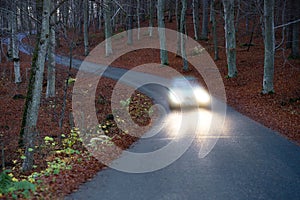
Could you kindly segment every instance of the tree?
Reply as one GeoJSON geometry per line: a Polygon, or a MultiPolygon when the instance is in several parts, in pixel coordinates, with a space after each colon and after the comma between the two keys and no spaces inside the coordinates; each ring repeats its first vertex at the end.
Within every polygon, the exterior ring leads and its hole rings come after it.
{"type": "Polygon", "coordinates": [[[176,0],[176,6],[175,11],[176,19],[177,35],[177,45],[176,56],[181,56],[181,36],[180,31],[181,15],[181,8],[182,8],[181,4],[181,0],[176,0]]]}
{"type": "Polygon", "coordinates": [[[275,43],[274,22],[274,0],[264,0],[264,27],[263,31],[265,51],[264,60],[264,69],[263,84],[263,88],[262,93],[265,94],[274,93],[273,78],[274,80],[274,59],[275,43]]]}
{"type": "MultiPolygon", "coordinates": [[[[55,96],[55,67],[56,63],[55,58],[56,38],[55,28],[54,24],[56,23],[56,13],[54,13],[50,18],[51,25],[50,28],[50,32],[48,50],[48,56],[47,75],[47,83],[46,94],[46,98],[53,97],[55,96]]],[[[52,9],[54,9],[55,4],[52,4],[52,9]]]]}
{"type": "Polygon", "coordinates": [[[208,39],[208,5],[209,1],[208,3],[209,0],[205,0],[201,1],[203,2],[203,9],[202,24],[202,28],[201,39],[206,40],[208,39]]]}
{"type": "Polygon", "coordinates": [[[214,50],[214,60],[218,60],[219,59],[218,50],[218,46],[217,29],[217,23],[215,15],[215,0],[212,0],[211,3],[211,13],[212,29],[213,36],[214,50]]]}
{"type": "Polygon", "coordinates": [[[173,12],[172,12],[174,8],[173,7],[173,1],[172,0],[168,0],[168,8],[169,10],[168,15],[168,19],[169,23],[172,23],[173,19],[173,12]]]}
{"type": "Polygon", "coordinates": [[[154,20],[153,19],[153,11],[154,13],[153,8],[153,0],[149,0],[149,36],[152,37],[153,33],[154,20]]]}
{"type": "Polygon", "coordinates": [[[141,16],[140,11],[140,0],[137,0],[137,6],[136,10],[137,20],[138,34],[137,39],[140,40],[140,14],[141,16]]]}
{"type": "Polygon", "coordinates": [[[226,49],[227,60],[228,70],[228,78],[231,78],[237,76],[236,59],[236,41],[235,36],[234,17],[234,0],[223,0],[224,9],[225,25],[225,29],[226,49]]]}
{"type": "Polygon", "coordinates": [[[112,48],[112,43],[111,38],[112,34],[111,17],[111,1],[109,0],[104,0],[104,10],[105,28],[105,37],[106,39],[105,44],[105,48],[106,56],[108,56],[113,53],[112,48]]]}
{"type": "Polygon", "coordinates": [[[187,1],[185,0],[180,1],[182,2],[181,18],[180,23],[181,41],[181,55],[183,59],[183,69],[184,71],[188,71],[188,65],[186,51],[186,37],[185,33],[186,27],[186,20],[185,22],[186,17],[185,14],[186,16],[187,5],[187,1]]]}
{"type": "Polygon", "coordinates": [[[89,11],[88,0],[83,0],[83,12],[84,20],[83,18],[84,23],[83,21],[84,35],[84,54],[86,57],[89,53],[89,49],[88,34],[88,26],[89,28],[88,18],[89,14],[88,16],[89,11]]]}
{"type": "Polygon", "coordinates": [[[195,40],[199,40],[199,0],[193,0],[192,4],[193,10],[193,17],[194,33],[194,38],[195,40]]]}
{"type": "MultiPolygon", "coordinates": [[[[12,9],[14,9],[14,12],[11,13],[11,25],[12,43],[12,54],[14,65],[14,71],[15,79],[15,83],[20,83],[21,81],[20,66],[19,49],[18,39],[17,32],[17,6],[12,6],[12,9]]],[[[14,0],[14,5],[16,5],[16,0],[14,0]]]]}
{"type": "MultiPolygon", "coordinates": [[[[31,69],[31,75],[28,88],[24,111],[20,137],[20,144],[25,146],[25,158],[22,164],[22,170],[27,171],[32,169],[34,160],[33,154],[34,152],[35,140],[37,133],[37,127],[38,113],[40,105],[41,93],[42,92],[43,76],[45,60],[49,37],[49,27],[50,5],[50,0],[43,0],[43,8],[42,23],[41,27],[40,36],[38,35],[39,40],[36,46],[33,57],[31,69]]],[[[40,0],[37,0],[37,4],[41,2],[40,0]]]]}
{"type": "MultiPolygon", "coordinates": [[[[300,39],[299,35],[299,31],[300,25],[299,27],[300,22],[297,22],[292,24],[292,33],[291,56],[293,58],[298,58],[300,57],[299,48],[299,43],[300,39]]],[[[295,20],[299,20],[300,16],[300,6],[298,1],[296,0],[291,0],[292,2],[293,8],[295,9],[294,12],[292,19],[295,20]]]]}
{"type": "Polygon", "coordinates": [[[169,64],[168,57],[166,49],[166,39],[165,32],[164,27],[165,29],[164,16],[164,10],[165,0],[158,0],[157,12],[158,24],[159,39],[160,43],[160,52],[161,64],[166,65],[168,65],[169,64]]]}
{"type": "Polygon", "coordinates": [[[132,45],[133,43],[133,35],[132,31],[133,27],[133,14],[134,16],[133,11],[133,0],[131,0],[128,2],[129,4],[128,18],[127,31],[128,35],[127,42],[128,45],[132,45]]]}

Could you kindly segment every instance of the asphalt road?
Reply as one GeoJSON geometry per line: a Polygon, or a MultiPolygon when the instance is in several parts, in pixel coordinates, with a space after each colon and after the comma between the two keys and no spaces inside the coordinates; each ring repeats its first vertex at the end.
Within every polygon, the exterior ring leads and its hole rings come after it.
{"type": "MultiPolygon", "coordinates": [[[[159,200],[171,199],[169,200],[228,199],[232,200],[237,199],[300,199],[300,150],[299,146],[289,141],[277,133],[246,117],[231,108],[227,107],[226,121],[221,131],[213,128],[219,126],[215,120],[207,120],[210,116],[209,111],[201,110],[178,113],[168,113],[161,119],[162,131],[152,137],[142,139],[132,146],[130,152],[144,153],[154,151],[169,145],[174,139],[172,127],[177,124],[177,117],[182,115],[185,119],[181,126],[186,134],[181,138],[193,141],[183,155],[167,166],[155,171],[142,173],[128,173],[109,168],[101,171],[90,181],[82,185],[79,190],[66,197],[66,199],[91,199],[116,200],[120,199],[159,200]],[[217,142],[205,157],[198,156],[202,146],[212,141],[217,142]],[[195,131],[189,129],[195,124],[190,125],[196,113],[200,114],[200,128],[195,131]],[[211,128],[216,132],[220,132],[221,136],[212,132],[208,135],[203,134],[207,128],[211,128]],[[197,135],[188,135],[193,131],[197,135]],[[214,137],[209,136],[218,136],[218,141],[214,137]]],[[[163,103],[164,88],[159,89],[154,85],[144,86],[144,92],[156,99],[158,103],[163,103]]],[[[125,71],[111,68],[111,72],[105,72],[107,77],[115,79],[119,78],[125,71]]],[[[56,57],[62,64],[66,64],[66,57],[56,57]]],[[[136,165],[137,169],[147,161],[132,163],[130,165],[136,165]]],[[[75,65],[81,62],[75,60],[75,65]]],[[[151,168],[151,162],[146,164],[151,168]]]]}
{"type": "MultiPolygon", "coordinates": [[[[211,152],[205,158],[199,158],[199,141],[196,136],[192,144],[184,154],[177,160],[170,165],[157,171],[146,173],[127,173],[108,168],[100,172],[90,181],[82,185],[78,191],[66,197],[66,199],[103,199],[107,200],[111,199],[115,200],[120,199],[142,199],[149,200],[156,199],[187,200],[208,199],[239,199],[300,199],[300,148],[295,144],[287,140],[275,132],[240,114],[231,108],[228,108],[224,130],[211,152]]],[[[143,139],[133,146],[130,151],[147,152],[155,147],[161,147],[163,141],[155,137],[153,138],[143,139]]]]}

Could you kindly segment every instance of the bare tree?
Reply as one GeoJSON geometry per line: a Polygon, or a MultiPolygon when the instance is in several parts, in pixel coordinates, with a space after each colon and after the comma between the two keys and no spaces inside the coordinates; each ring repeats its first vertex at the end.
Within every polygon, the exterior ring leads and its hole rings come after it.
{"type": "Polygon", "coordinates": [[[234,0],[223,0],[224,9],[225,25],[225,31],[226,47],[227,61],[228,69],[228,73],[227,77],[230,78],[237,76],[236,59],[236,42],[235,35],[234,16],[234,0]]]}
{"type": "MultiPolygon", "coordinates": [[[[12,43],[12,54],[14,65],[14,71],[15,79],[15,83],[20,83],[21,81],[20,65],[19,50],[19,46],[17,32],[17,6],[12,6],[12,9],[15,11],[11,13],[11,25],[12,43]]],[[[14,0],[14,4],[18,3],[16,1],[16,0],[14,0]]]]}
{"type": "Polygon", "coordinates": [[[215,15],[216,11],[215,13],[215,0],[212,0],[211,3],[211,14],[212,30],[213,35],[214,51],[214,60],[218,60],[219,58],[218,48],[218,44],[217,27],[217,23],[215,15]]]}
{"type": "Polygon", "coordinates": [[[133,44],[133,35],[132,31],[133,27],[133,14],[134,16],[133,9],[133,0],[130,0],[129,3],[129,8],[128,15],[127,19],[128,17],[127,28],[128,37],[127,40],[127,44],[129,45],[133,44]]]}
{"type": "MultiPolygon", "coordinates": [[[[294,58],[298,58],[300,57],[299,48],[299,43],[300,39],[299,35],[300,22],[297,22],[292,24],[292,34],[291,57],[294,58]]],[[[294,10],[295,8],[292,20],[299,20],[300,18],[300,5],[298,0],[292,0],[292,3],[294,10]]]]}
{"type": "Polygon", "coordinates": [[[181,4],[181,0],[176,0],[176,6],[175,11],[176,19],[177,35],[177,45],[176,56],[181,56],[181,36],[180,32],[181,16],[181,8],[182,8],[181,4]]]}
{"type": "Polygon", "coordinates": [[[153,33],[153,28],[154,24],[153,15],[154,11],[152,10],[154,10],[153,5],[153,0],[149,0],[149,36],[152,37],[153,33]]]}
{"type": "Polygon", "coordinates": [[[180,23],[181,41],[181,54],[183,61],[183,69],[184,71],[188,71],[188,65],[186,51],[186,31],[185,33],[186,27],[186,19],[187,1],[185,0],[181,0],[182,4],[181,17],[180,23]]]}
{"type": "Polygon", "coordinates": [[[264,35],[263,33],[264,39],[265,50],[264,61],[264,71],[263,84],[263,88],[262,93],[265,94],[274,93],[273,78],[274,80],[274,58],[275,44],[274,23],[274,0],[264,0],[264,35]]]}
{"type": "MultiPolygon", "coordinates": [[[[55,76],[56,76],[55,72],[55,68],[56,64],[55,57],[56,39],[55,26],[54,26],[56,22],[56,13],[55,13],[50,17],[50,21],[51,23],[49,37],[48,54],[47,73],[47,83],[46,94],[46,98],[53,97],[55,96],[55,76]]],[[[54,9],[55,5],[53,4],[51,5],[52,9],[54,9]]]]}
{"type": "Polygon", "coordinates": [[[195,40],[199,40],[199,0],[194,0],[192,1],[193,13],[193,17],[194,33],[194,38],[195,40]]]}
{"type": "Polygon", "coordinates": [[[88,0],[83,0],[83,17],[84,15],[83,19],[84,35],[84,54],[86,57],[89,53],[89,49],[88,34],[88,29],[89,25],[88,21],[89,13],[88,15],[89,11],[88,0]]]}
{"type": "Polygon", "coordinates": [[[208,6],[209,2],[208,1],[210,0],[204,0],[202,1],[203,3],[203,8],[202,23],[202,28],[201,39],[206,40],[208,39],[208,15],[209,17],[208,10],[208,6]]]}
{"type": "Polygon", "coordinates": [[[34,53],[33,58],[31,69],[31,76],[28,88],[27,95],[24,112],[20,138],[21,140],[21,144],[25,145],[25,158],[22,164],[22,170],[25,171],[31,170],[33,166],[34,159],[33,155],[35,143],[35,139],[37,134],[37,127],[38,113],[40,105],[41,94],[42,90],[43,76],[44,69],[45,59],[49,37],[49,27],[50,5],[50,0],[43,0],[43,8],[42,23],[39,40],[34,53]]]}
{"type": "Polygon", "coordinates": [[[112,48],[112,43],[111,38],[112,34],[111,17],[111,1],[109,0],[104,0],[104,10],[105,28],[105,36],[106,40],[105,42],[106,56],[108,56],[113,53],[112,48]]]}
{"type": "Polygon", "coordinates": [[[164,10],[165,0],[158,0],[157,11],[158,24],[158,28],[160,44],[160,52],[161,64],[166,65],[168,65],[169,64],[168,57],[166,49],[166,39],[165,32],[164,27],[165,29],[164,16],[164,10]]]}

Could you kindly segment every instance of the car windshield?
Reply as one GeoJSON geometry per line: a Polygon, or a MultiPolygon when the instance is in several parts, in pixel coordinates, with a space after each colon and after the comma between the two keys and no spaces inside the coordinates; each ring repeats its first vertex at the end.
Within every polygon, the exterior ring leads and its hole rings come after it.
{"type": "Polygon", "coordinates": [[[187,88],[192,86],[196,84],[197,82],[195,78],[191,77],[186,77],[188,78],[178,78],[174,79],[172,83],[173,87],[180,88],[187,88]]]}

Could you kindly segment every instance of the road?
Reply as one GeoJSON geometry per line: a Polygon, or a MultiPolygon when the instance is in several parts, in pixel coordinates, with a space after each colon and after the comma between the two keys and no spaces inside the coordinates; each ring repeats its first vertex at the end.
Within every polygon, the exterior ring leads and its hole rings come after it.
{"type": "MultiPolygon", "coordinates": [[[[103,199],[107,200],[130,199],[143,199],[147,200],[156,199],[162,200],[169,199],[173,200],[222,199],[238,200],[245,199],[300,199],[300,148],[277,133],[242,115],[237,112],[232,108],[228,108],[224,130],[211,152],[205,158],[199,158],[199,141],[196,137],[193,143],[183,155],[183,156],[170,165],[160,170],[148,173],[126,173],[109,168],[99,172],[92,180],[82,185],[78,191],[65,198],[67,199],[103,199]]],[[[142,139],[129,150],[139,152],[143,151],[147,152],[153,148],[162,145],[162,140],[155,138],[142,139]]]]}
{"type": "MultiPolygon", "coordinates": [[[[101,199],[108,200],[129,199],[150,200],[154,199],[161,200],[169,199],[174,200],[223,199],[239,199],[300,199],[300,147],[273,131],[239,113],[227,105],[226,119],[221,131],[213,128],[219,126],[214,120],[207,120],[212,113],[205,110],[188,111],[182,114],[177,112],[167,113],[161,120],[163,127],[159,134],[146,138],[141,139],[128,150],[139,153],[154,151],[170,144],[174,138],[172,134],[173,126],[177,123],[176,118],[181,115],[185,116],[185,120],[180,127],[188,133],[195,132],[195,136],[187,134],[182,138],[187,139],[192,138],[192,142],[181,156],[169,165],[158,170],[142,173],[128,173],[109,168],[101,171],[90,181],[82,185],[79,190],[66,197],[66,199],[101,199]],[[201,147],[213,140],[217,142],[205,157],[198,157],[201,147]],[[193,127],[188,124],[197,114],[201,115],[199,122],[201,126],[195,131],[189,129],[193,127]],[[207,127],[213,130],[209,135],[205,135],[207,127]],[[218,140],[210,136],[218,135],[218,140]]],[[[158,86],[152,85],[145,88],[145,92],[159,103],[163,103],[163,88],[152,88],[158,86]]],[[[112,71],[107,71],[106,76],[116,79],[126,72],[120,69],[111,68],[112,71]]],[[[68,64],[68,59],[63,57],[57,57],[58,64],[68,64]]],[[[130,163],[139,167],[145,163],[140,162],[130,163]]],[[[81,61],[74,61],[75,65],[81,61]]],[[[152,163],[147,163],[150,168],[152,163]]]]}

